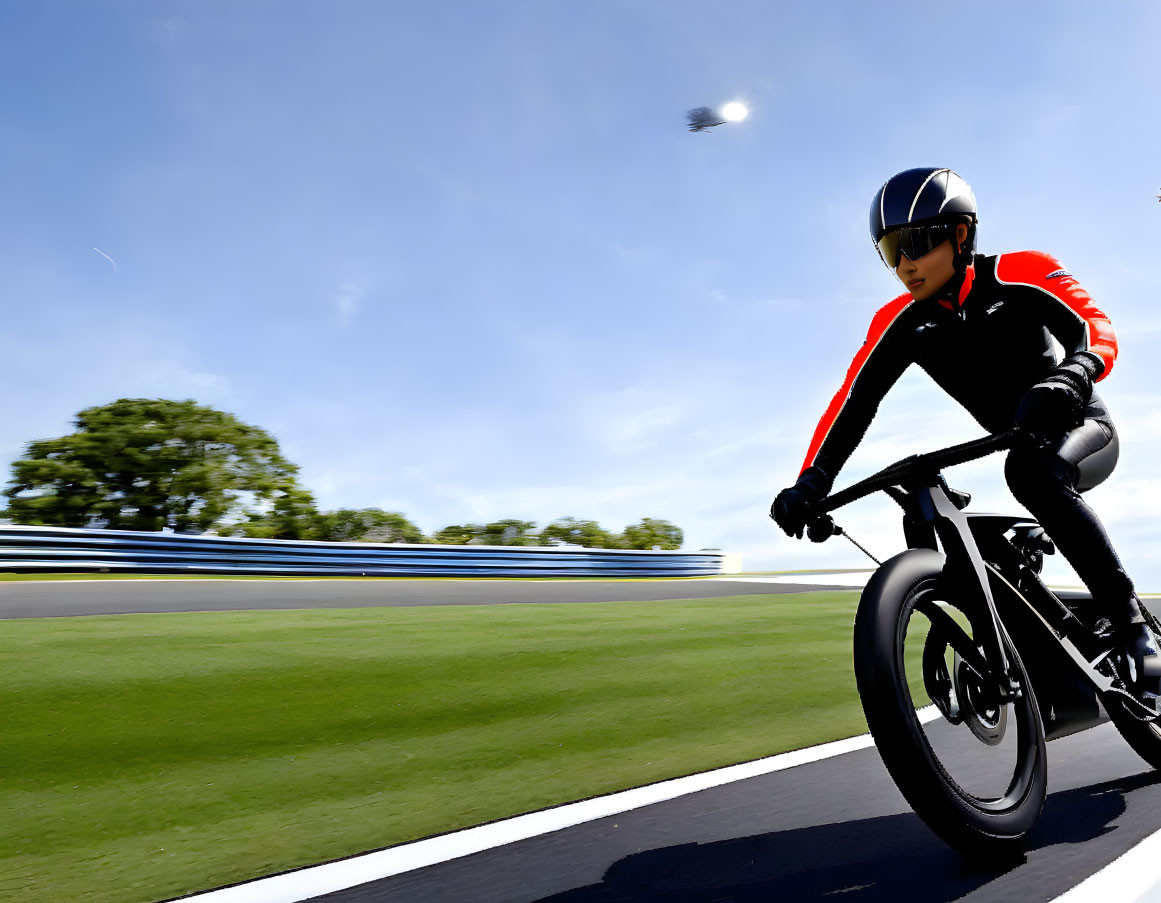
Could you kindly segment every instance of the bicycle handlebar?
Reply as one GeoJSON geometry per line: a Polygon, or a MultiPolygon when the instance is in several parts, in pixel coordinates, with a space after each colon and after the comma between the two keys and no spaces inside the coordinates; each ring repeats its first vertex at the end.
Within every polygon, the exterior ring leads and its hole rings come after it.
{"type": "Polygon", "coordinates": [[[908,481],[913,477],[919,475],[933,476],[944,468],[968,462],[1011,447],[1021,433],[1017,428],[924,454],[910,456],[822,500],[814,509],[816,514],[828,513],[889,486],[908,481]]]}

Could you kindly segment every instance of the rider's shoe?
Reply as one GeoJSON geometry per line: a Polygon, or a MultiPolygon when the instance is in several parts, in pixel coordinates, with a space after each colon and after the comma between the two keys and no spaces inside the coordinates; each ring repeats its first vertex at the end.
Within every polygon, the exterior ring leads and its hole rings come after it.
{"type": "Polygon", "coordinates": [[[1149,709],[1161,710],[1161,644],[1146,623],[1142,620],[1131,622],[1122,626],[1120,633],[1124,654],[1125,680],[1128,690],[1149,709]]]}

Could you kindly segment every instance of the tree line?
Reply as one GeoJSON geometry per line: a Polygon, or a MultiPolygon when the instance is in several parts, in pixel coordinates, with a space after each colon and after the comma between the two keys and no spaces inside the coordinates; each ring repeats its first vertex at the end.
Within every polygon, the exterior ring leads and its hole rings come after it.
{"type": "Polygon", "coordinates": [[[534,522],[506,519],[486,524],[467,523],[447,526],[427,536],[402,513],[373,508],[318,511],[312,494],[298,482],[299,468],[285,458],[272,435],[229,414],[188,400],[122,399],[106,405],[88,408],[76,414],[73,434],[30,442],[12,466],[12,477],[4,493],[9,503],[1,515],[19,524],[230,535],[280,539],[528,546],[566,543],[595,548],[678,549],[684,540],[681,529],[662,519],[645,518],[614,534],[593,521],[564,516],[539,529],[534,522]]]}

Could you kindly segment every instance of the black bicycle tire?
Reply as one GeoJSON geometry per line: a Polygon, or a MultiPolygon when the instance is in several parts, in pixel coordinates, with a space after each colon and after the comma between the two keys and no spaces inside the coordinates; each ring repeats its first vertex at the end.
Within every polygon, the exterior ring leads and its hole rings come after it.
{"type": "MultiPolygon", "coordinates": [[[[1131,748],[1147,763],[1155,769],[1161,770],[1161,723],[1143,721],[1131,714],[1119,697],[1114,694],[1106,694],[1104,698],[1105,707],[1115,727],[1131,748]]],[[[1161,623],[1147,608],[1144,613],[1155,634],[1161,637],[1161,623]]]]}
{"type": "Polygon", "coordinates": [[[944,559],[932,551],[916,549],[905,552],[885,564],[883,579],[872,578],[860,604],[855,625],[855,672],[864,713],[884,765],[915,812],[948,845],[969,855],[1003,857],[1018,853],[1042,809],[1047,785],[1047,760],[1043,726],[1036,701],[1019,656],[1006,637],[1007,653],[1023,687],[1024,697],[1013,707],[1018,711],[1015,727],[1019,732],[1018,769],[1024,771],[1016,799],[1007,808],[983,809],[948,775],[930,747],[916,715],[903,667],[902,629],[920,594],[933,591],[944,559]]]}
{"type": "Polygon", "coordinates": [[[1149,722],[1140,720],[1128,712],[1120,700],[1106,696],[1105,701],[1106,710],[1119,733],[1132,749],[1148,764],[1155,769],[1161,769],[1161,726],[1155,721],[1149,722]]]}

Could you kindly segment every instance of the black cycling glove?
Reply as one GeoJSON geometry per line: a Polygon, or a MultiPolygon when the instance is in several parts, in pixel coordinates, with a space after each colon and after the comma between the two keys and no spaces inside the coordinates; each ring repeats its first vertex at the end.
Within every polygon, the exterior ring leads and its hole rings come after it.
{"type": "Polygon", "coordinates": [[[1084,410],[1092,394],[1093,379],[1103,371],[1103,365],[1099,358],[1090,352],[1077,352],[1065,358],[1063,362],[1027,391],[1018,406],[1015,416],[1016,425],[1043,438],[1055,438],[1082,424],[1084,419],[1084,410]]]}
{"type": "Polygon", "coordinates": [[[793,486],[782,490],[775,499],[771,507],[770,515],[787,535],[800,538],[809,521],[813,520],[811,508],[816,503],[827,495],[831,486],[831,480],[819,467],[811,466],[804,471],[793,486]]]}
{"type": "Polygon", "coordinates": [[[839,533],[831,514],[823,514],[811,519],[806,528],[807,537],[814,543],[821,543],[839,533]]]}

